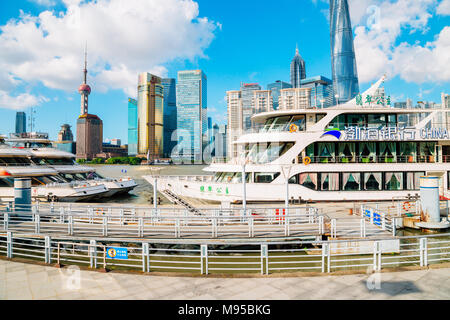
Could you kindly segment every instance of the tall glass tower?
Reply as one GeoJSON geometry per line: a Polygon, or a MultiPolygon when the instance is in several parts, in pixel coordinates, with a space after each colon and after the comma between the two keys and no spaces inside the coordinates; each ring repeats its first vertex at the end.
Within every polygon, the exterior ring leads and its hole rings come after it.
{"type": "Polygon", "coordinates": [[[349,11],[348,0],[330,0],[330,29],[332,65],[332,75],[334,94],[337,95],[337,103],[344,103],[354,98],[359,92],[359,87],[356,60],[354,46],[352,29],[349,11]]]}
{"type": "Polygon", "coordinates": [[[172,141],[172,136],[174,132],[177,128],[177,117],[176,94],[176,79],[172,78],[164,78],[161,82],[164,88],[164,132],[163,153],[166,158],[170,157],[174,147],[177,145],[177,141],[172,141]]]}
{"type": "Polygon", "coordinates": [[[203,161],[203,149],[207,142],[207,76],[200,70],[190,70],[188,71],[179,71],[176,87],[177,119],[178,156],[184,161],[203,161]]]}
{"type": "Polygon", "coordinates": [[[301,80],[306,78],[306,71],[305,62],[299,53],[298,47],[296,47],[296,53],[291,63],[291,80],[292,88],[300,88],[301,86],[301,80]]]}
{"type": "Polygon", "coordinates": [[[15,133],[25,133],[26,131],[26,116],[25,112],[17,112],[16,114],[15,133]]]}

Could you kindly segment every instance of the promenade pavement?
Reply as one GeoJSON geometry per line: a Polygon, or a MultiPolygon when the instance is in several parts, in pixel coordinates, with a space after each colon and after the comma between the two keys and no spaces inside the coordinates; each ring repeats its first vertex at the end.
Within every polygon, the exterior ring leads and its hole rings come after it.
{"type": "Polygon", "coordinates": [[[172,277],[117,273],[111,272],[105,273],[66,268],[58,268],[0,260],[0,299],[19,299],[23,300],[60,299],[66,300],[79,299],[123,299],[132,300],[137,299],[224,300],[228,299],[247,300],[282,300],[337,299],[341,300],[354,299],[362,300],[379,299],[414,299],[429,300],[433,299],[446,300],[450,299],[450,269],[433,269],[384,273],[372,275],[366,274],[279,278],[275,277],[261,278],[224,278],[202,277],[172,277]]]}

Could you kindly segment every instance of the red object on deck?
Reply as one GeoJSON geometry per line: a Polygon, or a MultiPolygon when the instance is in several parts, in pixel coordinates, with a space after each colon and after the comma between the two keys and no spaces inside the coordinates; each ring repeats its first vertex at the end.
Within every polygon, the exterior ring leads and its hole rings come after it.
{"type": "Polygon", "coordinates": [[[440,201],[450,201],[450,198],[444,197],[445,196],[440,196],[440,201]]]}

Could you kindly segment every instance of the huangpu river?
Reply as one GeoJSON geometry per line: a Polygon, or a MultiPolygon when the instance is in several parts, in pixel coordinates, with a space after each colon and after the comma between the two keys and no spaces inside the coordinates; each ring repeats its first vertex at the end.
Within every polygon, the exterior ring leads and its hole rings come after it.
{"type": "MultiPolygon", "coordinates": [[[[87,165],[95,169],[100,174],[105,177],[112,178],[117,178],[130,177],[134,179],[138,185],[136,188],[127,195],[123,195],[102,200],[102,202],[109,203],[140,204],[151,204],[151,199],[153,196],[153,190],[152,185],[142,178],[144,175],[206,175],[211,174],[202,170],[206,165],[174,165],[152,166],[147,166],[143,165],[139,166],[121,165],[87,165]]],[[[159,195],[163,204],[168,204],[170,203],[164,196],[159,195]]]]}

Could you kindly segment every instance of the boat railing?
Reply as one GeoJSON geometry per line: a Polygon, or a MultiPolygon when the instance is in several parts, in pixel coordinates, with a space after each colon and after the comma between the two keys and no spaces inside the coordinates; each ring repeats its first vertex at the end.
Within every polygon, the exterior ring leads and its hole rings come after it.
{"type": "Polygon", "coordinates": [[[180,176],[170,175],[168,176],[154,176],[154,178],[162,178],[172,180],[183,181],[202,182],[209,182],[213,180],[214,176],[212,175],[200,175],[180,176]]]}
{"type": "Polygon", "coordinates": [[[31,163],[0,163],[0,167],[29,167],[36,168],[39,167],[31,163]]]}
{"type": "MultiPolygon", "coordinates": [[[[298,156],[296,162],[300,164],[303,163],[323,164],[336,163],[401,163],[437,163],[438,159],[432,155],[424,155],[388,156],[371,156],[366,156],[306,156],[308,157],[298,156]]],[[[443,156],[443,162],[450,162],[450,156],[443,156]]]]}

